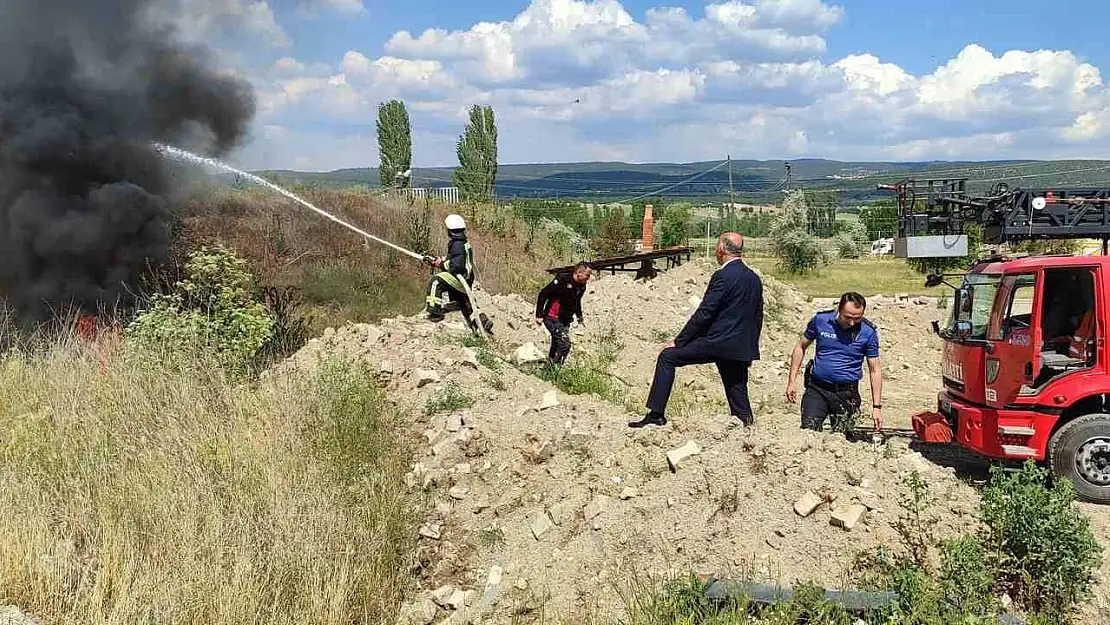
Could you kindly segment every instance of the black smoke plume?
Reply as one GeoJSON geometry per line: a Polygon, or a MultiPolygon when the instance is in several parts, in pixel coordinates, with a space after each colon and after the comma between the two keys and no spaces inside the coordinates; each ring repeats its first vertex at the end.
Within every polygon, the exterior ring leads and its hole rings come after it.
{"type": "Polygon", "coordinates": [[[164,158],[150,145],[154,141],[177,145],[218,157],[239,144],[254,113],[254,96],[248,83],[220,73],[206,50],[184,44],[171,27],[153,18],[151,0],[0,0],[0,295],[22,321],[43,321],[55,315],[128,305],[145,270],[168,260],[171,241],[173,179],[164,158]]]}

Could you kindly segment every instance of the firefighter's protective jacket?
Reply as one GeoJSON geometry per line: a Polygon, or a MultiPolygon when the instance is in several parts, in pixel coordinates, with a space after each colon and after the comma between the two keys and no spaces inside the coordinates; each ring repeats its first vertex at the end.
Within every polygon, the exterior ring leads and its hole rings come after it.
{"type": "Polygon", "coordinates": [[[468,241],[465,230],[449,231],[448,253],[443,268],[446,272],[465,280],[468,285],[473,285],[476,277],[473,250],[468,241]]]}

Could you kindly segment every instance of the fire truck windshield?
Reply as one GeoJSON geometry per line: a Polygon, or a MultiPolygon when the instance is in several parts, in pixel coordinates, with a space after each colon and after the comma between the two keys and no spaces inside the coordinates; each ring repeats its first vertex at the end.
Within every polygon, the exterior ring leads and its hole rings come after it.
{"type": "Polygon", "coordinates": [[[956,327],[958,322],[969,322],[971,333],[961,338],[971,340],[985,340],[989,318],[1001,276],[975,273],[966,275],[960,288],[956,290],[945,334],[947,338],[957,338],[956,327]]]}

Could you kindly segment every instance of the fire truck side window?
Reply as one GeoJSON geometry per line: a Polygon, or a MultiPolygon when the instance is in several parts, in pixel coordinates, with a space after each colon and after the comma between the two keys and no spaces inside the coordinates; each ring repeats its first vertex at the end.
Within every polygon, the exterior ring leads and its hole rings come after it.
{"type": "Polygon", "coordinates": [[[1004,307],[1002,320],[992,333],[991,340],[1010,340],[1015,341],[1024,339],[1026,346],[1032,338],[1030,334],[1035,290],[1035,276],[1030,274],[1016,276],[1013,280],[1013,284],[1009,294],[1009,301],[1000,303],[1004,307]]]}
{"type": "Polygon", "coordinates": [[[1084,268],[1046,271],[1045,301],[1042,318],[1044,345],[1046,350],[1084,360],[1089,356],[1085,344],[1093,339],[1094,299],[1094,283],[1091,269],[1084,268]]]}

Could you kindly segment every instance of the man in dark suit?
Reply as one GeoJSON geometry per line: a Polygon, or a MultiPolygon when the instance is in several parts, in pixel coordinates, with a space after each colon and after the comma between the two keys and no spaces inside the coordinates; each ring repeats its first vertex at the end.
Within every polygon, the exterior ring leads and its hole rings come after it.
{"type": "Polygon", "coordinates": [[[673,386],[676,367],[715,362],[723,383],[731,414],[747,427],[754,419],[747,390],[748,374],[751,362],[759,359],[759,342],[763,321],[763,287],[759,276],[742,262],[743,236],[730,232],[720,236],[715,254],[721,267],[713,274],[701,303],[677,337],[660,353],[647,402],[648,413],[641,420],[628,423],[633,428],[666,424],[665,409],[673,386]]]}

